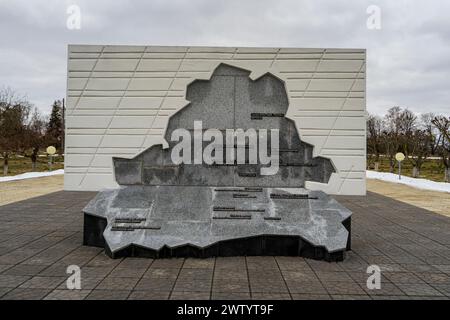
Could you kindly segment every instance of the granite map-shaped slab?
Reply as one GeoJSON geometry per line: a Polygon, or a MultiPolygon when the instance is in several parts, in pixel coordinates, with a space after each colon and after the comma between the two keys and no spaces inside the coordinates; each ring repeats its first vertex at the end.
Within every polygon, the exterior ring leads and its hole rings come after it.
{"type": "Polygon", "coordinates": [[[192,255],[202,257],[218,255],[234,255],[244,251],[246,255],[262,255],[268,252],[277,254],[309,256],[329,260],[341,260],[348,244],[349,233],[344,224],[352,213],[325,193],[318,191],[309,191],[299,188],[259,188],[156,186],[129,186],[118,189],[102,191],[84,209],[85,214],[106,220],[104,230],[97,230],[97,234],[102,232],[108,252],[113,258],[124,255],[171,256],[179,256],[192,255]],[[237,246],[229,240],[237,241],[253,238],[248,249],[245,241],[237,246]],[[266,238],[275,240],[277,236],[281,241],[271,241],[271,249],[264,245],[266,238]],[[132,253],[133,248],[140,248],[141,254],[132,253]]]}
{"type": "MultiPolygon", "coordinates": [[[[286,116],[289,103],[283,82],[269,73],[254,81],[249,78],[250,71],[220,64],[214,72],[210,80],[195,81],[187,86],[186,98],[190,103],[170,117],[165,134],[166,149],[163,144],[150,147],[131,159],[113,158],[115,179],[122,188],[102,191],[85,207],[84,244],[104,247],[111,257],[130,256],[168,257],[177,256],[193,256],[198,257],[244,255],[297,255],[334,261],[343,259],[345,250],[350,248],[350,212],[325,193],[303,189],[307,180],[327,183],[335,168],[329,159],[322,157],[313,157],[313,146],[301,141],[294,122],[286,116]],[[262,161],[240,163],[207,165],[193,162],[178,164],[172,162],[171,151],[175,144],[170,138],[173,131],[179,128],[193,131],[194,121],[202,121],[203,129],[213,128],[224,132],[228,129],[273,129],[279,131],[279,144],[280,168],[274,175],[261,175],[262,161]]],[[[251,145],[235,145],[227,147],[233,150],[251,145]]]]}

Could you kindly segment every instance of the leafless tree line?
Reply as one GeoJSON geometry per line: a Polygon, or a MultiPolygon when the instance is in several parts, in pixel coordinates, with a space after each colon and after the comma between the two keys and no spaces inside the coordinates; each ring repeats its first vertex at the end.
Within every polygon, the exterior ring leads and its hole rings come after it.
{"type": "MultiPolygon", "coordinates": [[[[378,171],[381,156],[386,157],[390,165],[390,171],[394,172],[395,162],[395,154],[402,151],[413,167],[413,177],[419,176],[423,164],[429,156],[440,156],[445,171],[444,180],[450,183],[450,117],[431,113],[417,115],[405,108],[393,107],[382,117],[375,115],[369,115],[367,121],[367,143],[368,165],[374,165],[378,171]]],[[[44,117],[25,97],[18,94],[9,88],[0,89],[0,152],[3,158],[3,172],[5,176],[8,172],[8,162],[13,153],[31,158],[31,168],[35,171],[39,150],[52,144],[61,152],[64,136],[63,113],[61,101],[55,101],[52,107],[52,111],[50,117],[44,117]]]]}
{"type": "Polygon", "coordinates": [[[46,117],[23,96],[18,94],[9,88],[0,89],[0,153],[3,158],[3,174],[8,175],[9,160],[12,155],[22,155],[31,159],[31,169],[35,171],[39,151],[41,148],[52,145],[60,149],[63,137],[63,122],[61,112],[61,102],[56,100],[53,105],[51,117],[46,117]]]}
{"type": "Polygon", "coordinates": [[[376,170],[378,170],[381,156],[385,157],[389,160],[390,172],[394,172],[395,162],[395,154],[398,152],[404,152],[406,159],[413,165],[413,177],[419,177],[421,168],[428,157],[433,156],[440,157],[445,170],[444,181],[450,182],[450,173],[449,169],[450,163],[450,117],[442,115],[437,115],[433,113],[428,113],[417,115],[406,108],[396,106],[389,109],[387,113],[382,117],[375,115],[369,115],[367,119],[367,143],[368,165],[374,165],[376,170]]]}

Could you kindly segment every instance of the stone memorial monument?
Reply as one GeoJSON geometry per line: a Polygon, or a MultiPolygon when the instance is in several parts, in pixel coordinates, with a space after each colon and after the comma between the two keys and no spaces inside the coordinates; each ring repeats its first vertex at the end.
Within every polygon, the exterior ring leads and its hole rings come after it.
{"type": "Polygon", "coordinates": [[[302,141],[294,121],[286,117],[288,99],[283,81],[268,73],[255,80],[249,78],[250,71],[220,63],[209,80],[196,80],[187,86],[186,98],[190,103],[170,117],[165,134],[166,145],[153,145],[131,159],[113,157],[115,179],[121,188],[102,190],[84,209],[84,245],[104,247],[108,255],[114,258],[126,256],[161,257],[201,257],[247,255],[281,255],[300,256],[331,261],[344,260],[345,251],[350,249],[350,232],[351,212],[322,191],[312,191],[304,188],[306,180],[327,183],[335,169],[330,160],[321,156],[313,157],[313,146],[302,141]]]}

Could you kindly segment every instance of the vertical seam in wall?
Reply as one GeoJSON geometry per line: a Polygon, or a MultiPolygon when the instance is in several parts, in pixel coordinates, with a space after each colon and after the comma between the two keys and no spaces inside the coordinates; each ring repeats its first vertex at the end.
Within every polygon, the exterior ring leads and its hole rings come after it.
{"type": "MultiPolygon", "coordinates": [[[[236,76],[233,76],[233,127],[235,131],[236,129],[236,76]]],[[[236,176],[238,173],[238,167],[237,164],[233,173],[233,186],[236,186],[236,176]]],[[[233,147],[233,153],[234,153],[233,160],[236,161],[237,161],[236,156],[238,155],[234,152],[236,151],[233,147]]],[[[234,137],[233,139],[233,146],[234,144],[234,137]]]]}
{"type": "Polygon", "coordinates": [[[157,111],[152,121],[150,126],[147,130],[143,138],[143,140],[140,147],[139,148],[139,152],[141,152],[147,138],[147,137],[152,129],[155,122],[168,95],[171,89],[174,82],[177,77],[182,66],[191,47],[187,47],[182,58],[175,74],[171,81],[167,90],[163,98],[162,99],[157,111]]]}
{"type": "MultiPolygon", "coordinates": [[[[102,48],[98,55],[94,64],[90,71],[89,75],[83,88],[82,91],[78,97],[78,98],[74,106],[74,107],[69,115],[70,116],[74,115],[73,114],[76,110],[78,106],[79,102],[84,94],[89,82],[96,67],[100,59],[104,52],[104,50],[106,46],[102,46],[102,48]]],[[[67,92],[69,89],[67,85],[67,87],[67,92]]],[[[70,77],[67,78],[70,79],[70,77]]]]}
{"type": "Polygon", "coordinates": [[[236,78],[238,77],[234,76],[233,77],[233,115],[234,113],[233,120],[233,127],[235,131],[236,129],[236,78]]]}
{"type": "MultiPolygon", "coordinates": [[[[235,108],[236,92],[236,77],[233,77],[233,93],[234,91],[233,100],[233,126],[235,129],[236,125],[236,112],[235,108]]],[[[233,171],[233,186],[236,186],[236,176],[238,171],[238,167],[236,166],[233,171]]],[[[236,55],[238,51],[238,47],[236,47],[233,53],[231,60],[234,61],[236,55]]]]}
{"type": "Polygon", "coordinates": [[[145,46],[141,55],[138,61],[137,62],[132,75],[128,81],[127,85],[117,104],[105,130],[104,131],[98,144],[92,156],[84,174],[82,178],[79,183],[79,187],[83,183],[96,156],[111,125],[116,115],[122,101],[124,97],[127,92],[131,82],[135,77],[136,72],[143,58],[143,57],[147,50],[147,46],[145,46]]]}

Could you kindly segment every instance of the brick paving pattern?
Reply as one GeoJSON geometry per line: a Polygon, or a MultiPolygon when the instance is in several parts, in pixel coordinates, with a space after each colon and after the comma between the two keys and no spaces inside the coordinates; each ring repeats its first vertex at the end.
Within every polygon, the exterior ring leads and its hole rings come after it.
{"type": "Polygon", "coordinates": [[[82,208],[96,194],[91,192],[70,192],[62,191],[0,207],[0,299],[160,299],[303,299],[448,299],[450,295],[450,218],[373,193],[363,197],[341,196],[336,199],[353,211],[352,226],[353,233],[352,242],[353,249],[344,262],[331,263],[295,257],[235,257],[203,259],[164,259],[160,260],[132,258],[110,259],[98,248],[82,246],[82,208]],[[366,269],[369,264],[377,264],[382,269],[381,290],[369,290],[366,285],[367,276],[366,269]],[[66,283],[68,276],[65,271],[69,265],[80,265],[82,275],[81,290],[68,290],[66,283]]]}

